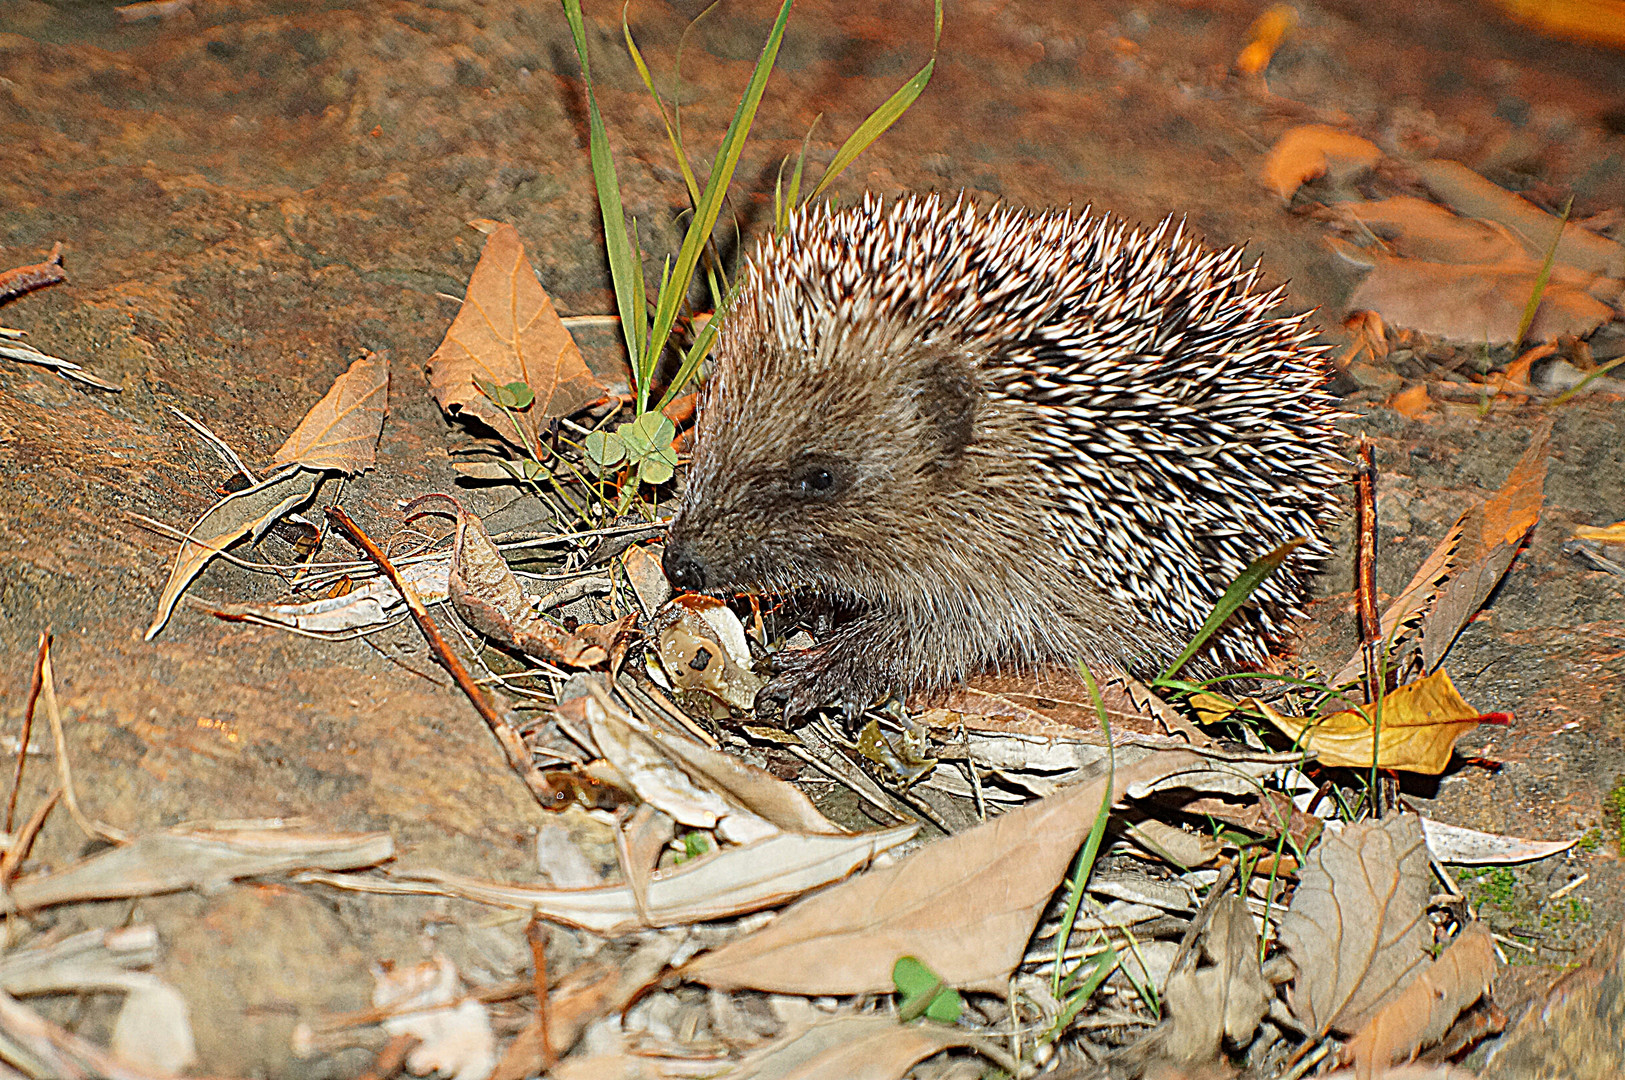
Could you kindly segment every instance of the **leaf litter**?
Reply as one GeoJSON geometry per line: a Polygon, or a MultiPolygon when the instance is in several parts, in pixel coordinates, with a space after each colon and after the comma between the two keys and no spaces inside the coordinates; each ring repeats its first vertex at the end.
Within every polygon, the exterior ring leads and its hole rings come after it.
{"type": "MultiPolygon", "coordinates": [[[[505,541],[448,494],[429,493],[403,507],[403,526],[432,503],[452,508],[451,538],[405,528],[393,540],[395,582],[353,559],[298,566],[293,584],[317,600],[215,603],[215,613],[324,635],[376,632],[406,607],[440,606],[484,679],[463,689],[493,712],[510,766],[537,796],[619,853],[608,879],[566,887],[478,879],[396,859],[390,837],[224,821],[131,836],[95,827],[114,847],[54,873],[23,873],[7,858],[7,912],[260,880],[382,894],[448,897],[590,934],[601,952],[562,971],[517,968],[513,981],[478,987],[443,956],[378,974],[373,1010],[305,1025],[298,1038],[315,1055],[349,1030],[376,1026],[393,1037],[404,1067],[472,1080],[533,1075],[898,1077],[934,1054],[972,1053],[1016,1076],[1055,1062],[1088,1061],[1117,1076],[1235,1068],[1263,1078],[1334,1056],[1358,1078],[1470,1076],[1446,1065],[1406,1065],[1483,996],[1495,968],[1494,942],[1435,864],[1540,859],[1574,842],[1506,838],[1419,819],[1347,770],[1443,771],[1463,730],[1486,719],[1456,693],[1441,664],[1451,644],[1496,586],[1539,516],[1549,433],[1540,429],[1501,491],[1468,509],[1381,620],[1383,657],[1411,679],[1372,704],[1352,699],[1353,662],[1296,713],[1268,694],[1233,702],[1177,683],[1024,676],[986,681],[902,715],[879,714],[856,740],[835,731],[771,732],[739,721],[761,685],[760,658],[776,646],[762,619],[708,598],[670,597],[654,546],[635,545],[595,564],[598,537],[648,529],[600,514],[587,528],[505,541]],[[801,760],[861,780],[869,810],[836,823],[799,787],[776,777],[792,744],[801,760]],[[895,976],[904,959],[963,1004],[958,1021],[912,1009],[895,976]],[[548,605],[519,576],[577,577],[591,570],[610,584],[548,605]],[[759,1002],[778,1002],[773,1019],[702,1049],[692,1038],[759,1002]],[[523,720],[482,687],[543,679],[523,720]],[[682,1031],[654,1019],[702,986],[704,1005],[682,1031]],[[528,995],[535,1006],[521,1022],[493,1023],[493,1001],[528,995]],[[921,843],[921,817],[952,835],[921,843]]],[[[475,417],[527,460],[496,473],[541,500],[544,450],[544,432],[607,398],[545,294],[511,225],[479,223],[489,237],[460,312],[427,366],[432,395],[448,415],[475,417]]],[[[128,997],[107,1052],[0,994],[0,1026],[47,1064],[34,1074],[170,1075],[191,1060],[184,1002],[141,970],[155,943],[131,930],[139,963],[108,958],[128,941],[107,936],[30,947],[44,976],[10,979],[29,951],[0,957],[0,986],[8,995],[116,984],[128,997]],[[83,950],[78,972],[52,966],[83,950]]],[[[146,636],[156,636],[206,563],[314,499],[322,477],[371,469],[388,409],[387,359],[364,352],[287,438],[265,478],[222,499],[186,533],[146,636]]],[[[1486,201],[1477,222],[1391,200],[1349,209],[1349,219],[1388,238],[1413,267],[1452,248],[1514,277],[1555,230],[1552,301],[1581,279],[1588,298],[1622,274],[1614,249],[1440,166],[1422,172],[1461,215],[1471,197],[1486,201]]],[[[648,411],[616,432],[582,429],[586,471],[629,463],[619,482],[661,484],[676,465],[671,417],[648,411]]],[[[1370,143],[1328,129],[1300,131],[1273,161],[1270,182],[1286,198],[1311,176],[1339,186],[1378,162],[1370,143]]],[[[569,491],[603,498],[608,473],[577,474],[569,491]]],[[[64,742],[58,738],[65,795],[74,810],[64,742]]]]}

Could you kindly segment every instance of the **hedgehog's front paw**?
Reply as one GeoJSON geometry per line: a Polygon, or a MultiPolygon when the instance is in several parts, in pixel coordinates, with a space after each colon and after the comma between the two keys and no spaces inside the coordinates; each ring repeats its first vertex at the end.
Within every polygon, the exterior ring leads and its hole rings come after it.
{"type": "Polygon", "coordinates": [[[803,650],[785,650],[775,658],[778,674],[757,694],[756,707],[759,713],[766,701],[781,702],[785,721],[791,721],[826,706],[839,709],[849,730],[853,728],[860,713],[890,690],[876,672],[854,662],[845,651],[829,644],[803,650]]]}

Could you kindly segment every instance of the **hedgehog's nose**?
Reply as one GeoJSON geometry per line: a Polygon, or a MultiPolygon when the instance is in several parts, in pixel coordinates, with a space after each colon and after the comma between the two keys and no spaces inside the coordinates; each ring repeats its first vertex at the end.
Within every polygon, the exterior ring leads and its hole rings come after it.
{"type": "Polygon", "coordinates": [[[678,589],[697,592],[705,589],[707,576],[705,567],[681,541],[673,539],[669,541],[663,556],[663,569],[670,582],[678,589]]]}

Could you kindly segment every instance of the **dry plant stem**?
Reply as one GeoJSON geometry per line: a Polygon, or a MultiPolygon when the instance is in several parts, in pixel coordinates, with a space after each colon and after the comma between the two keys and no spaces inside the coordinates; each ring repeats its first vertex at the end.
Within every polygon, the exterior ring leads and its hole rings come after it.
{"type": "Polygon", "coordinates": [[[14,836],[12,845],[0,859],[0,888],[8,886],[25,858],[49,814],[61,797],[64,790],[60,787],[53,790],[41,804],[35,809],[19,834],[14,836]]]}
{"type": "Polygon", "coordinates": [[[1376,605],[1375,573],[1377,549],[1377,529],[1375,499],[1375,469],[1373,451],[1368,439],[1362,435],[1357,451],[1356,496],[1358,521],[1356,594],[1360,640],[1365,663],[1366,701],[1373,705],[1381,699],[1383,692],[1378,653],[1382,646],[1381,624],[1376,605]]]}
{"type": "Polygon", "coordinates": [[[102,823],[89,820],[79,807],[73,782],[63,726],[54,690],[54,676],[47,639],[41,658],[42,694],[47,716],[52,729],[64,799],[71,817],[88,837],[120,844],[128,843],[131,836],[102,823]]]}
{"type": "Polygon", "coordinates": [[[10,833],[14,824],[16,807],[30,740],[35,710],[43,683],[43,669],[50,641],[50,630],[40,632],[36,658],[32,673],[29,693],[25,709],[16,763],[4,821],[4,832],[10,833]]]}
{"type": "Polygon", "coordinates": [[[526,934],[531,948],[533,959],[534,986],[536,1002],[536,1024],[541,1046],[541,1072],[545,1073],[551,1070],[557,1061],[557,1055],[551,1039],[548,1015],[548,982],[545,953],[548,937],[548,926],[534,914],[527,925],[526,934]]]}
{"type": "Polygon", "coordinates": [[[437,661],[451,676],[473,705],[501,746],[511,768],[523,781],[540,804],[546,806],[552,805],[552,793],[531,760],[531,755],[518,732],[498,713],[494,701],[474,680],[465,667],[452,651],[410,583],[404,579],[377,543],[356,524],[343,509],[334,506],[327,509],[326,515],[389,579],[405,600],[413,620],[426,639],[437,661]]]}

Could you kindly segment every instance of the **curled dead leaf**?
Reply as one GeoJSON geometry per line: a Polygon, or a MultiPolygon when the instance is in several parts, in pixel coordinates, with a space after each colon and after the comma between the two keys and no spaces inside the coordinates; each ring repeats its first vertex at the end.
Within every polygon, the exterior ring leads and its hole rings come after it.
{"type": "Polygon", "coordinates": [[[1456,937],[1440,956],[1416,974],[1403,990],[1368,1020],[1343,1049],[1343,1061],[1353,1063],[1357,1079],[1366,1080],[1391,1064],[1410,1060],[1420,1048],[1438,1041],[1463,1010],[1474,1003],[1489,987],[1496,965],[1493,939],[1482,923],[1472,922],[1456,937]]]}
{"type": "Polygon", "coordinates": [[[1377,165],[1383,156],[1375,143],[1328,125],[1310,124],[1292,128],[1282,134],[1266,156],[1262,169],[1264,183],[1284,199],[1289,199],[1304,182],[1329,174],[1336,181],[1377,165]]]}

